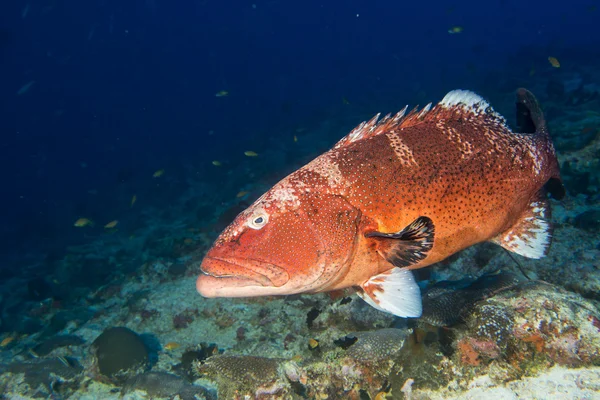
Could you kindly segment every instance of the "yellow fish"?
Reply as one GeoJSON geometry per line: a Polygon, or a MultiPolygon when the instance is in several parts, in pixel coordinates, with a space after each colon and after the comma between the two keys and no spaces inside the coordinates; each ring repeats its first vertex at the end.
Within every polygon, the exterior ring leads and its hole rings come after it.
{"type": "Polygon", "coordinates": [[[229,92],[225,90],[222,90],[218,92],[215,95],[215,97],[227,97],[229,94],[229,92]]]}
{"type": "Polygon", "coordinates": [[[162,176],[163,176],[164,172],[165,172],[164,169],[161,169],[157,171],[153,174],[153,178],[158,178],[162,176]]]}
{"type": "Polygon", "coordinates": [[[0,342],[0,347],[5,347],[11,343],[15,340],[16,336],[9,336],[5,338],[0,342]]]}
{"type": "Polygon", "coordinates": [[[118,224],[118,220],[114,220],[110,222],[105,225],[104,228],[109,229],[113,228],[118,224]]]}
{"type": "Polygon", "coordinates": [[[237,193],[236,198],[240,198],[245,196],[250,193],[248,192],[250,191],[241,191],[237,193]]]}
{"type": "Polygon", "coordinates": [[[548,57],[548,60],[552,67],[556,68],[560,68],[560,63],[557,58],[553,57],[548,57]]]}
{"type": "Polygon", "coordinates": [[[245,151],[244,154],[249,157],[257,157],[258,155],[259,154],[253,151],[245,151]]]}
{"type": "Polygon", "coordinates": [[[79,218],[79,219],[75,221],[74,226],[76,227],[80,227],[93,226],[93,223],[90,219],[86,218],[79,218]]]}
{"type": "Polygon", "coordinates": [[[219,161],[217,160],[213,160],[215,161],[212,161],[212,164],[215,166],[220,166],[223,164],[219,161]]]}
{"type": "Polygon", "coordinates": [[[180,344],[176,342],[169,342],[165,344],[164,349],[168,351],[174,350],[180,347],[180,344]]]}
{"type": "Polygon", "coordinates": [[[451,28],[448,31],[449,34],[457,34],[462,32],[463,31],[463,27],[461,26],[455,26],[451,28]]]}
{"type": "Polygon", "coordinates": [[[137,200],[137,196],[135,195],[133,195],[131,200],[130,207],[133,207],[137,200]]]}
{"type": "Polygon", "coordinates": [[[293,137],[293,140],[295,143],[298,142],[298,138],[295,134],[293,137]]]}

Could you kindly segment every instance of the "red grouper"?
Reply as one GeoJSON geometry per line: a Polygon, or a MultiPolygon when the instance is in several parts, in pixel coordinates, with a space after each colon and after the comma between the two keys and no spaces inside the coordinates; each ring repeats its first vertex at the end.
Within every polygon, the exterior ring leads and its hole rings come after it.
{"type": "Polygon", "coordinates": [[[372,307],[402,317],[419,317],[422,312],[420,291],[410,270],[429,266],[479,242],[491,241],[512,252],[534,259],[543,257],[548,251],[552,233],[547,192],[557,199],[564,196],[557,159],[540,106],[534,96],[526,89],[518,89],[516,106],[518,132],[513,132],[502,117],[480,95],[464,90],[452,90],[436,105],[406,113],[407,107],[394,116],[389,115],[378,121],[379,115],[359,125],[331,149],[283,179],[238,216],[221,234],[203,259],[196,289],[204,297],[241,297],[321,292],[352,288],[372,307]]]}

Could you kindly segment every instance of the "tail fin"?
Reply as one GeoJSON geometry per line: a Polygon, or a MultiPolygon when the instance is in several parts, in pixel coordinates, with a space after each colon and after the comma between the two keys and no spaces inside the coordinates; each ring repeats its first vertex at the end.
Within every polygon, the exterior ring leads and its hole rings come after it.
{"type": "Polygon", "coordinates": [[[541,107],[533,94],[528,90],[520,87],[517,91],[516,113],[518,132],[523,133],[540,133],[548,135],[548,131],[541,107]]]}
{"type": "Polygon", "coordinates": [[[547,145],[549,153],[548,155],[550,163],[551,175],[544,188],[555,198],[560,200],[565,196],[566,192],[561,180],[558,163],[543,113],[537,100],[531,92],[523,88],[517,89],[516,114],[518,133],[533,134],[539,135],[540,139],[547,145]]]}

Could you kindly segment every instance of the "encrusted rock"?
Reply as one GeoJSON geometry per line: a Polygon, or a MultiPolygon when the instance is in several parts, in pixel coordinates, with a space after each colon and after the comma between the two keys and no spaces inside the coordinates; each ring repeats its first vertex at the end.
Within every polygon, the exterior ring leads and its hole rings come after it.
{"type": "Polygon", "coordinates": [[[209,358],[204,364],[198,366],[198,372],[217,382],[219,398],[230,399],[243,399],[245,395],[254,398],[262,398],[266,396],[276,395],[284,397],[290,393],[291,387],[283,365],[284,360],[279,359],[251,356],[228,356],[218,355],[209,358]]]}
{"type": "Polygon", "coordinates": [[[356,338],[356,342],[348,348],[347,355],[355,360],[368,361],[375,361],[391,357],[401,349],[408,334],[408,330],[389,328],[372,331],[354,332],[345,337],[356,338]]]}

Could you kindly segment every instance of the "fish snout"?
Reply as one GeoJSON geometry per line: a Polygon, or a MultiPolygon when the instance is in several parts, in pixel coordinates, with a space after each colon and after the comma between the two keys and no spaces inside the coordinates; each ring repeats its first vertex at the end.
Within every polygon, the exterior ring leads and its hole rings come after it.
{"type": "Polygon", "coordinates": [[[204,297],[247,297],[263,295],[268,291],[283,285],[289,280],[289,276],[286,271],[273,265],[252,260],[243,260],[225,259],[213,257],[206,257],[203,261],[201,267],[202,273],[198,278],[196,284],[197,291],[204,297]]]}

